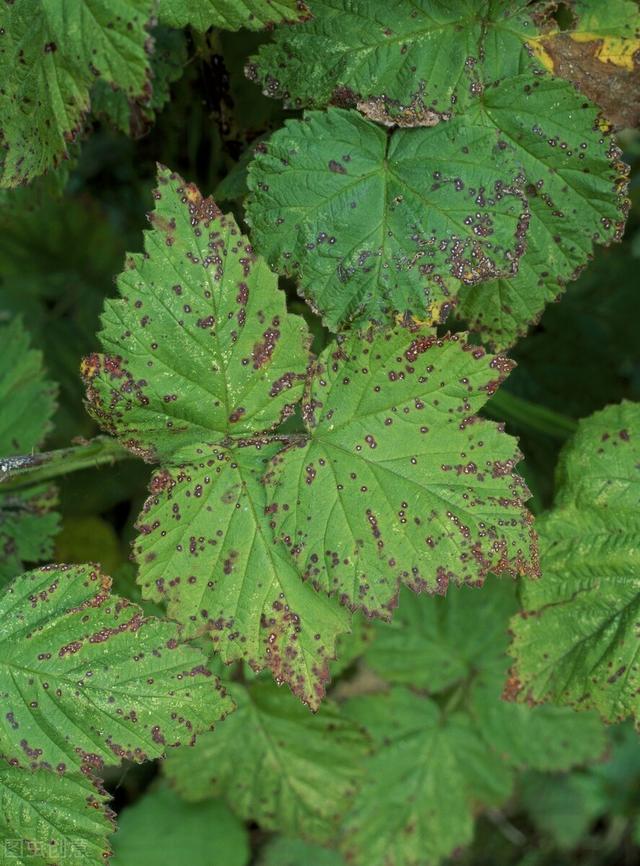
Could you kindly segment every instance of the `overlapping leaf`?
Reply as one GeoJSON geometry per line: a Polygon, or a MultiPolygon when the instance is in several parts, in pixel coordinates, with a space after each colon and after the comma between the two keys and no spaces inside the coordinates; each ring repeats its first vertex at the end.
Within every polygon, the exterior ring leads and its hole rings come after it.
{"type": "Polygon", "coordinates": [[[124,298],[106,303],[101,340],[109,355],[92,355],[85,363],[91,412],[137,454],[159,458],[164,466],[152,479],[151,494],[139,522],[141,536],[135,547],[145,596],[167,601],[169,612],[186,626],[187,635],[209,630],[224,660],[245,659],[256,669],[268,667],[280,681],[286,680],[303,699],[316,706],[321,697],[337,634],[348,629],[348,613],[301,581],[284,548],[274,546],[262,476],[270,452],[263,434],[288,415],[301,394],[308,357],[306,326],[301,318],[289,315],[266,263],[257,258],[231,217],[223,217],[213,202],[176,176],[162,170],[152,231],[145,238],[146,255],[131,257],[118,285],[124,298]]]}
{"type": "Polygon", "coordinates": [[[309,9],[302,0],[160,0],[159,16],[162,22],[174,27],[180,28],[190,25],[199,30],[205,31],[211,27],[216,27],[231,30],[237,30],[244,27],[255,30],[271,27],[279,23],[299,23],[310,17],[309,9]]]}
{"type": "MultiPolygon", "coordinates": [[[[55,409],[55,388],[44,376],[41,353],[29,348],[28,337],[19,319],[13,319],[10,323],[0,325],[0,403],[2,410],[0,425],[0,482],[10,466],[12,456],[28,454],[40,445],[49,429],[51,418],[55,409]]],[[[0,489],[0,584],[21,571],[25,562],[35,563],[47,559],[53,551],[53,539],[58,527],[58,517],[54,510],[57,500],[56,489],[51,485],[41,484],[6,490],[0,489]]]]}
{"type": "Polygon", "coordinates": [[[499,700],[508,660],[506,653],[508,616],[515,609],[514,584],[495,582],[478,593],[463,589],[452,592],[447,599],[418,599],[408,594],[402,596],[394,625],[377,625],[375,642],[364,658],[380,676],[395,684],[408,684],[431,693],[430,699],[397,685],[389,692],[348,701],[346,711],[364,724],[377,744],[362,787],[345,819],[342,847],[352,863],[385,866],[432,864],[472,839],[475,813],[479,806],[499,805],[510,795],[515,767],[527,766],[545,770],[562,769],[601,757],[605,744],[603,728],[595,715],[577,716],[567,709],[518,707],[499,700]]]}
{"type": "Polygon", "coordinates": [[[322,590],[339,595],[345,603],[387,618],[395,604],[400,581],[417,591],[445,592],[449,583],[481,581],[488,572],[537,573],[535,542],[524,502],[529,492],[513,470],[519,458],[514,442],[493,423],[474,416],[512,367],[508,360],[465,345],[458,335],[438,339],[434,334],[399,328],[384,334],[358,333],[329,346],[321,355],[309,383],[303,409],[309,433],[309,442],[295,444],[273,460],[273,518],[277,532],[289,547],[305,578],[322,590]]]}
{"type": "Polygon", "coordinates": [[[207,667],[203,653],[181,643],[175,623],[144,618],[139,607],[110,594],[110,579],[88,566],[49,566],[19,576],[0,596],[0,695],[3,710],[0,716],[0,754],[21,766],[54,768],[61,774],[82,764],[118,763],[124,757],[138,761],[163,755],[169,746],[193,742],[196,732],[209,730],[233,705],[207,667]]]}
{"type": "Polygon", "coordinates": [[[575,438],[563,455],[558,476],[559,488],[554,508],[541,522],[543,581],[537,586],[523,588],[523,614],[512,623],[515,635],[512,651],[516,662],[510,692],[522,699],[535,702],[547,699],[584,709],[596,708],[609,721],[640,715],[638,692],[640,681],[637,664],[638,616],[640,611],[639,556],[640,521],[637,513],[640,500],[640,409],[638,404],[624,403],[604,409],[582,422],[575,438]]]}
{"type": "Polygon", "coordinates": [[[409,125],[429,125],[459,110],[480,88],[506,76],[518,74],[529,62],[523,43],[537,33],[526,0],[452,0],[400,0],[390,5],[371,0],[316,0],[312,5],[313,19],[299,27],[278,29],[274,42],[263,46],[247,67],[249,77],[261,84],[266,95],[281,97],[292,107],[322,107],[330,102],[355,104],[375,119],[409,125]],[[314,64],[309,66],[308,57],[314,57],[314,64]]]}
{"type": "Polygon", "coordinates": [[[54,863],[63,863],[69,866],[84,866],[88,863],[100,863],[107,859],[110,849],[107,836],[113,831],[112,815],[106,806],[107,798],[100,786],[85,775],[78,773],[61,776],[52,770],[40,769],[29,773],[0,759],[0,862],[17,866],[47,866],[54,863]]]}
{"type": "Polygon", "coordinates": [[[261,827],[321,840],[331,836],[343,815],[356,788],[361,774],[362,759],[367,749],[367,742],[360,728],[342,715],[334,704],[325,703],[317,714],[313,715],[290,695],[269,682],[257,681],[247,688],[234,684],[231,694],[239,709],[212,734],[201,737],[193,749],[178,749],[165,764],[166,773],[181,795],[192,802],[222,795],[241,818],[258,822],[261,827]]]}
{"type": "Polygon", "coordinates": [[[2,122],[0,133],[0,186],[15,186],[28,181],[59,162],[67,152],[67,144],[77,133],[89,108],[89,91],[99,76],[106,84],[122,89],[131,99],[141,96],[149,83],[149,60],[146,49],[147,27],[155,8],[151,0],[82,0],[69,4],[53,0],[18,0],[3,5],[0,15],[0,77],[3,83],[0,99],[2,122]]]}
{"type": "Polygon", "coordinates": [[[256,248],[281,272],[300,277],[300,290],[334,331],[344,324],[386,320],[393,312],[439,319],[460,284],[516,274],[528,220],[527,207],[519,191],[518,168],[498,147],[494,130],[451,123],[432,130],[397,131],[389,138],[384,131],[355,112],[333,109],[326,113],[312,112],[302,121],[291,121],[259,149],[249,171],[250,198],[246,210],[256,248]]]}

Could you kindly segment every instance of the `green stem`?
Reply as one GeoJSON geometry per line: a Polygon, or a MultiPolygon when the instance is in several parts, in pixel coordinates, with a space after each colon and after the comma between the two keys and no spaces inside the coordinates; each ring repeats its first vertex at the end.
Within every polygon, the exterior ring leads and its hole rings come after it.
{"type": "Polygon", "coordinates": [[[577,422],[569,417],[514,395],[502,388],[495,393],[484,408],[484,412],[492,418],[512,423],[516,426],[530,429],[564,441],[574,435],[577,429],[577,422]]]}
{"type": "Polygon", "coordinates": [[[72,472],[88,468],[94,468],[104,465],[111,465],[119,461],[132,458],[131,454],[112,437],[99,436],[86,443],[48,452],[0,458],[0,486],[3,491],[16,489],[24,486],[42,482],[72,472]]]}

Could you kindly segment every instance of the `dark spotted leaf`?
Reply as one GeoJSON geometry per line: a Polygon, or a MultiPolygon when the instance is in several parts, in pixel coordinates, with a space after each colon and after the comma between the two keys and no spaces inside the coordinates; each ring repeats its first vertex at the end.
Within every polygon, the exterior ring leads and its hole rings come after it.
{"type": "Polygon", "coordinates": [[[3,3],[0,15],[0,78],[3,84],[0,94],[0,186],[15,186],[27,182],[58,163],[67,153],[68,142],[76,136],[90,107],[90,90],[98,77],[108,85],[121,89],[132,99],[140,97],[149,84],[149,59],[147,54],[148,26],[154,10],[153,0],[75,0],[71,4],[53,0],[18,0],[12,3],[3,3]]]}
{"type": "Polygon", "coordinates": [[[506,76],[515,75],[531,63],[524,43],[538,32],[527,10],[528,0],[400,0],[388,5],[375,0],[317,0],[312,4],[313,18],[303,26],[277,29],[274,41],[263,46],[247,67],[247,75],[262,86],[264,94],[283,98],[290,107],[322,107],[331,102],[355,105],[374,119],[402,125],[432,125],[456,112],[486,86],[506,76]]]}
{"type": "Polygon", "coordinates": [[[101,341],[108,355],[93,355],[84,361],[91,413],[134,452],[163,463],[151,482],[151,493],[138,523],[140,536],[134,547],[145,597],[168,602],[170,615],[182,622],[189,636],[208,630],[224,661],[245,659],[256,669],[269,668],[280,681],[286,680],[301,698],[316,707],[321,697],[337,635],[350,627],[347,612],[303,583],[284,546],[274,544],[262,475],[272,450],[263,434],[288,415],[301,396],[308,357],[308,335],[303,319],[287,314],[284,298],[265,262],[256,256],[231,217],[223,216],[210,199],[203,199],[194,187],[163,170],[151,220],[155,230],[146,234],[144,256],[132,256],[118,283],[122,299],[106,302],[101,341]]]}
{"type": "Polygon", "coordinates": [[[502,348],[512,345],[541,314],[545,305],[560,294],[567,282],[575,278],[592,256],[594,244],[607,244],[621,237],[626,215],[626,167],[619,162],[620,151],[606,131],[595,107],[580,96],[570,84],[557,80],[535,80],[520,75],[488,91],[480,102],[465,115],[465,123],[494,128],[505,145],[509,147],[526,180],[525,190],[530,212],[525,254],[520,260],[518,272],[514,276],[462,287],[458,313],[492,345],[502,348]]]}
{"type": "Polygon", "coordinates": [[[163,785],[148,791],[133,804],[120,813],[117,832],[112,841],[114,851],[111,866],[173,866],[183,863],[195,866],[246,866],[250,855],[247,830],[221,800],[205,800],[199,803],[187,803],[163,785]]]}
{"type": "Polygon", "coordinates": [[[523,613],[513,620],[514,640],[512,648],[515,664],[509,694],[528,701],[551,700],[580,709],[596,709],[606,719],[614,722],[632,715],[638,721],[640,706],[638,695],[640,680],[637,661],[638,619],[640,612],[640,522],[638,506],[640,502],[640,405],[624,403],[609,407],[581,422],[576,436],[562,455],[558,476],[559,486],[553,510],[540,521],[541,555],[544,580],[523,590],[523,613]]]}
{"type": "Polygon", "coordinates": [[[25,562],[35,563],[47,559],[53,551],[53,541],[59,521],[54,509],[57,499],[55,487],[46,484],[32,485],[10,490],[2,490],[2,480],[10,468],[12,456],[33,453],[42,442],[50,427],[51,418],[55,409],[56,387],[45,378],[41,353],[29,348],[29,339],[19,319],[13,319],[10,323],[0,325],[0,405],[2,409],[0,417],[0,585],[22,570],[25,562]]]}
{"type": "Polygon", "coordinates": [[[308,384],[303,407],[310,441],[292,445],[273,460],[273,518],[278,534],[288,545],[303,574],[316,588],[338,595],[348,605],[388,619],[402,581],[416,591],[445,592],[449,583],[482,581],[488,572],[537,574],[536,543],[524,503],[529,493],[514,469],[519,457],[515,444],[498,426],[475,415],[508,373],[512,362],[464,344],[458,334],[440,339],[428,331],[399,329],[378,335],[373,331],[353,334],[328,347],[319,358],[308,384]]]}
{"type": "Polygon", "coordinates": [[[399,130],[390,135],[354,111],[331,109],[328,113],[309,112],[303,121],[290,121],[259,148],[249,171],[250,197],[247,204],[247,216],[257,248],[279,272],[300,277],[300,291],[334,331],[344,324],[384,320],[395,312],[436,320],[445,313],[462,284],[516,274],[528,220],[526,203],[519,192],[518,169],[507,149],[498,147],[494,129],[453,121],[430,130],[399,130]]]}
{"type": "Polygon", "coordinates": [[[247,687],[234,684],[231,694],[239,709],[211,734],[202,736],[193,749],[177,749],[166,762],[164,770],[181,795],[191,802],[222,794],[240,818],[257,821],[264,830],[276,830],[316,840],[329,838],[341,820],[360,779],[362,759],[367,749],[367,742],[359,726],[343,716],[334,704],[326,701],[317,714],[312,714],[289,694],[269,682],[259,681],[247,687]]]}
{"type": "Polygon", "coordinates": [[[25,767],[51,767],[62,773],[83,764],[117,764],[123,758],[139,761],[163,755],[168,747],[193,742],[197,732],[208,730],[233,707],[218,681],[206,667],[204,654],[181,643],[176,624],[144,617],[139,607],[110,593],[110,579],[89,566],[48,566],[17,577],[0,598],[0,754],[25,767]]]}
{"type": "Polygon", "coordinates": [[[113,831],[113,817],[106,805],[108,799],[97,782],[81,773],[61,775],[51,770],[43,769],[28,771],[0,760],[0,862],[9,866],[48,866],[62,862],[68,866],[85,866],[89,863],[103,863],[109,855],[108,835],[113,831]]]}
{"type": "Polygon", "coordinates": [[[364,784],[345,820],[343,850],[357,864],[388,866],[431,864],[470,840],[477,808],[500,804],[509,796],[516,768],[528,767],[544,770],[561,770],[602,757],[605,746],[604,728],[595,714],[578,715],[563,707],[532,708],[505,703],[500,697],[509,661],[507,654],[509,616],[517,608],[513,582],[492,580],[480,593],[464,588],[452,590],[446,599],[419,598],[403,591],[393,624],[376,624],[374,641],[364,658],[377,674],[395,686],[389,695],[378,694],[349,701],[345,711],[363,723],[376,741],[376,753],[369,759],[364,784]],[[411,693],[405,685],[430,693],[429,699],[411,693]]]}
{"type": "Polygon", "coordinates": [[[205,31],[211,27],[216,27],[231,30],[246,28],[257,30],[279,23],[298,23],[310,17],[309,11],[303,0],[160,0],[159,14],[161,21],[173,27],[181,28],[190,25],[201,31],[205,31]]]}

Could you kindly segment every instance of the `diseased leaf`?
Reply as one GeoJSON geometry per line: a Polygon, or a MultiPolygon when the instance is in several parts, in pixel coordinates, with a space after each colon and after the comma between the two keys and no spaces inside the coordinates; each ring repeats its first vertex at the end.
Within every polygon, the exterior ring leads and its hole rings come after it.
{"type": "Polygon", "coordinates": [[[562,707],[528,708],[503,702],[500,697],[509,661],[507,654],[509,615],[517,608],[513,582],[492,580],[479,594],[466,588],[452,590],[446,599],[422,599],[403,591],[393,624],[376,624],[374,641],[364,658],[377,674],[395,686],[388,694],[380,693],[347,701],[346,712],[362,722],[376,741],[376,753],[369,760],[364,783],[345,820],[342,847],[352,862],[369,866],[428,866],[470,841],[477,809],[500,805],[510,795],[515,767],[560,770],[600,758],[605,748],[604,728],[595,714],[578,715],[562,707]],[[405,684],[430,695],[428,699],[396,684],[405,684]]]}
{"type": "Polygon", "coordinates": [[[514,441],[492,423],[475,415],[512,368],[508,360],[465,345],[457,334],[440,339],[429,331],[398,329],[382,334],[357,332],[328,347],[319,358],[307,387],[303,408],[310,441],[292,445],[274,459],[272,515],[277,533],[286,542],[304,577],[317,588],[338,595],[346,605],[389,619],[401,581],[414,590],[444,593],[449,583],[481,582],[488,572],[537,574],[535,539],[524,503],[529,493],[514,469],[519,457],[514,441]]]}
{"type": "Polygon", "coordinates": [[[377,120],[405,125],[432,125],[456,112],[485,87],[506,76],[516,75],[531,64],[522,43],[537,32],[524,0],[397,0],[391,5],[372,0],[315,0],[312,5],[313,19],[299,27],[278,29],[273,42],[262,47],[247,67],[247,75],[262,86],[265,95],[283,98],[290,107],[322,107],[331,102],[355,105],[377,120]],[[309,57],[315,58],[311,67],[309,57]]]}
{"type": "Polygon", "coordinates": [[[548,700],[582,709],[596,709],[606,720],[615,721],[640,714],[638,698],[639,678],[636,656],[638,616],[640,612],[640,595],[638,582],[640,523],[638,508],[640,497],[640,405],[624,403],[606,408],[581,422],[576,435],[562,456],[558,474],[558,492],[553,510],[540,522],[544,579],[537,587],[523,587],[522,614],[511,623],[515,636],[511,652],[515,660],[509,695],[531,702],[548,700]]]}
{"type": "Polygon", "coordinates": [[[108,355],[92,355],[84,362],[91,413],[133,452],[163,463],[152,480],[150,497],[139,520],[140,540],[134,545],[145,597],[168,602],[170,614],[184,624],[188,635],[209,631],[224,661],[246,659],[256,670],[268,667],[279,681],[285,680],[301,698],[316,707],[322,695],[337,635],[349,629],[349,613],[302,582],[283,545],[275,545],[261,477],[273,448],[263,434],[289,415],[301,396],[308,358],[308,334],[303,319],[287,314],[284,298],[265,262],[257,257],[231,217],[221,215],[216,205],[178,177],[162,169],[152,221],[155,230],[146,234],[144,256],[132,256],[118,283],[122,299],[106,302],[101,341],[108,355]]]}
{"type": "Polygon", "coordinates": [[[249,847],[246,829],[221,800],[208,800],[198,803],[186,803],[165,787],[156,787],[120,813],[117,831],[112,840],[114,854],[111,862],[112,866],[174,866],[187,863],[191,866],[245,866],[249,860],[249,847]]]}
{"type": "Polygon", "coordinates": [[[56,387],[44,377],[41,353],[29,348],[29,338],[18,318],[0,325],[0,405],[2,409],[0,417],[0,586],[21,570],[25,562],[37,562],[47,559],[53,551],[53,540],[59,525],[58,515],[53,510],[58,502],[55,486],[44,484],[3,491],[1,483],[11,464],[11,456],[31,453],[41,444],[50,427],[51,418],[55,409],[56,387]]]}
{"type": "Polygon", "coordinates": [[[97,782],[79,772],[62,776],[48,769],[29,771],[0,761],[0,862],[16,866],[48,866],[59,863],[75,866],[105,862],[109,853],[108,835],[113,829],[113,815],[106,806],[108,799],[97,782]]]}
{"type": "Polygon", "coordinates": [[[193,742],[197,732],[209,729],[233,707],[218,681],[206,667],[204,654],[181,643],[175,623],[144,618],[139,607],[110,594],[110,579],[89,566],[47,566],[17,577],[0,598],[0,754],[26,767],[54,767],[60,774],[84,764],[119,763],[122,758],[139,761],[163,755],[169,746],[193,742]]]}
{"type": "Polygon", "coordinates": [[[594,244],[607,244],[621,237],[628,205],[626,198],[626,166],[619,162],[620,151],[599,122],[597,109],[581,97],[570,84],[556,80],[534,80],[520,75],[487,92],[480,103],[465,115],[465,123],[493,128],[508,147],[526,179],[525,189],[530,212],[525,253],[514,276],[462,287],[458,313],[493,346],[505,348],[526,332],[528,325],[539,318],[546,304],[562,292],[566,283],[574,279],[591,258],[594,244]]]}
{"type": "Polygon", "coordinates": [[[517,165],[498,147],[494,130],[452,122],[431,130],[396,131],[389,138],[383,130],[354,111],[331,109],[327,113],[309,112],[303,121],[290,121],[259,148],[249,171],[250,198],[247,203],[247,216],[257,248],[279,272],[300,277],[300,291],[334,331],[345,324],[384,320],[395,312],[436,320],[445,314],[460,285],[516,273],[528,222],[526,203],[520,193],[517,165]]]}
{"type": "Polygon", "coordinates": [[[640,11],[635,0],[609,0],[605,3],[594,0],[572,0],[570,7],[573,19],[569,28],[561,30],[550,20],[540,34],[530,43],[539,62],[548,70],[561,77],[569,79],[582,91],[604,109],[608,118],[618,127],[635,127],[640,119],[640,100],[637,96],[640,83],[640,65],[637,60],[640,47],[640,11]]]}
{"type": "Polygon", "coordinates": [[[325,702],[317,714],[312,714],[289,694],[280,690],[271,682],[258,681],[247,687],[234,684],[230,692],[239,709],[211,734],[202,736],[194,748],[176,750],[164,765],[166,773],[181,795],[190,801],[199,801],[214,796],[223,795],[236,813],[245,820],[255,820],[264,830],[276,830],[321,841],[330,837],[341,819],[360,779],[360,765],[368,745],[361,729],[343,716],[335,705],[325,702]]]}
{"type": "Polygon", "coordinates": [[[309,9],[302,0],[160,0],[159,16],[161,21],[173,27],[180,28],[190,25],[201,31],[214,27],[232,30],[238,30],[245,27],[254,30],[271,27],[278,23],[298,23],[310,17],[309,9]]]}
{"type": "Polygon", "coordinates": [[[0,97],[1,130],[0,135],[0,186],[15,186],[25,183],[58,163],[67,154],[67,142],[76,136],[90,107],[89,92],[98,77],[107,84],[119,88],[134,100],[142,95],[149,79],[149,59],[146,52],[147,26],[155,9],[151,0],[75,0],[71,3],[58,0],[19,0],[3,4],[0,16],[0,78],[4,82],[0,97]],[[39,134],[32,134],[35,126],[39,134]]]}

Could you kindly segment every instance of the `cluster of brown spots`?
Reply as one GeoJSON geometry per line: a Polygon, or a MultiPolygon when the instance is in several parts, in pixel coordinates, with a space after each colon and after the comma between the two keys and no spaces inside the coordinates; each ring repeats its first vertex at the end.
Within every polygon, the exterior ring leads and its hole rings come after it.
{"type": "Polygon", "coordinates": [[[274,317],[272,321],[272,326],[266,329],[263,335],[263,340],[255,344],[252,351],[253,365],[254,370],[258,370],[270,361],[278,341],[281,335],[279,328],[280,322],[278,317],[274,317]]]}

